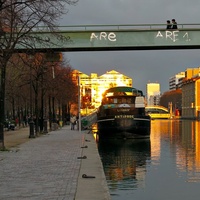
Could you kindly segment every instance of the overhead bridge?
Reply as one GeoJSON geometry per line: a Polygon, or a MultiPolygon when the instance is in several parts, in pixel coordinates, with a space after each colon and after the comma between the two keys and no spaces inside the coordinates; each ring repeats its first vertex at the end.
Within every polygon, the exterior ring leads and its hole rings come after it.
{"type": "Polygon", "coordinates": [[[23,46],[20,42],[16,47],[16,51],[24,51],[28,49],[35,49],[38,51],[45,51],[48,49],[61,52],[66,51],[104,51],[127,50],[151,50],[184,49],[200,49],[200,24],[178,24],[178,30],[166,30],[166,24],[139,24],[137,25],[94,25],[74,26],[58,27],[58,30],[54,33],[46,31],[44,27],[39,30],[31,32],[26,39],[26,42],[23,41],[23,46]],[[30,41],[29,37],[32,38],[30,41]],[[34,38],[34,42],[32,39],[34,38]]]}

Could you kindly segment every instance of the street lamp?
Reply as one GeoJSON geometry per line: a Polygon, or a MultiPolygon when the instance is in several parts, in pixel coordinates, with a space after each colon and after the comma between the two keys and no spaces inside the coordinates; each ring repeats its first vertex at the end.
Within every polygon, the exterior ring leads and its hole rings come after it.
{"type": "Polygon", "coordinates": [[[78,120],[79,128],[79,133],[81,133],[81,93],[80,78],[80,74],[78,77],[78,112],[79,122],[78,120]]]}

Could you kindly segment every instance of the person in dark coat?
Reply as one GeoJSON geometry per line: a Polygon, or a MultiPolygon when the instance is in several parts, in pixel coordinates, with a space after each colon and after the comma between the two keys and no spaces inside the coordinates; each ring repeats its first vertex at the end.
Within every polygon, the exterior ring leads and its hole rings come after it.
{"type": "Polygon", "coordinates": [[[166,30],[171,29],[172,24],[171,24],[170,20],[167,20],[167,24],[166,29],[168,29],[166,30]]]}
{"type": "Polygon", "coordinates": [[[178,29],[177,23],[175,19],[172,19],[172,24],[171,29],[178,29]]]}

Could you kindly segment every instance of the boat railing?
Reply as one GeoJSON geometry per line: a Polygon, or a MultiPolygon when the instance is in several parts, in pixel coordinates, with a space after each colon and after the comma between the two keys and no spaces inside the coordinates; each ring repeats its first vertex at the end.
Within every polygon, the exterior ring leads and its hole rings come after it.
{"type": "Polygon", "coordinates": [[[94,112],[88,115],[83,117],[81,121],[81,126],[83,127],[81,127],[83,130],[88,129],[97,121],[97,114],[98,113],[94,112]]]}

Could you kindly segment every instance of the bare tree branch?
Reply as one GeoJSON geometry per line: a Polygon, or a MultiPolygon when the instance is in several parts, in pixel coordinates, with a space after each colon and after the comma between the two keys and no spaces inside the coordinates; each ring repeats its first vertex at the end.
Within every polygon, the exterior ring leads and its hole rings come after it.
{"type": "Polygon", "coordinates": [[[41,44],[49,42],[44,38],[39,37],[34,31],[39,31],[41,26],[45,27],[45,29],[53,33],[56,29],[56,24],[59,18],[64,14],[68,12],[67,6],[72,5],[76,5],[79,0],[0,0],[0,150],[4,146],[4,142],[2,141],[3,135],[3,125],[5,114],[5,99],[6,77],[6,69],[10,59],[15,52],[18,45],[20,45],[28,50],[29,49],[34,49],[37,42],[41,44]]]}

